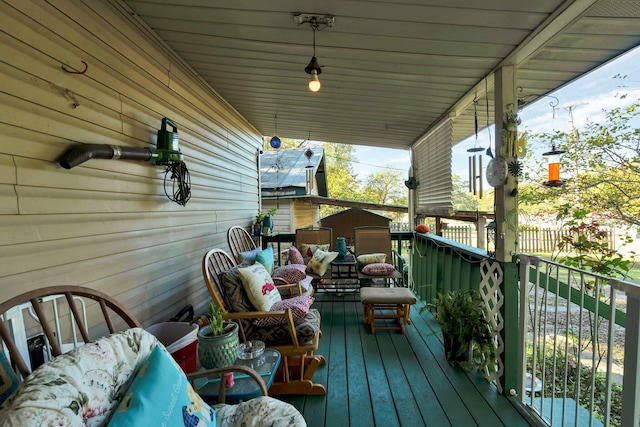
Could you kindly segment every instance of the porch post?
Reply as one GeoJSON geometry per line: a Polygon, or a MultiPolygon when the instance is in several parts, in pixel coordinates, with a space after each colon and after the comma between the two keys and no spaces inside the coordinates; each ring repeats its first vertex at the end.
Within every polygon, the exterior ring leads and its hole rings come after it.
{"type": "MultiPolygon", "coordinates": [[[[516,265],[513,259],[518,243],[517,186],[515,179],[509,175],[505,184],[496,188],[494,194],[496,231],[495,235],[496,253],[496,260],[502,263],[503,271],[503,282],[501,286],[504,302],[501,310],[505,327],[502,332],[505,347],[503,355],[504,375],[501,380],[503,391],[507,393],[517,388],[518,344],[518,273],[516,265]]],[[[512,158],[511,147],[503,131],[503,118],[506,112],[517,113],[517,93],[516,66],[504,66],[495,72],[495,156],[501,155],[509,162],[512,158]]]]}

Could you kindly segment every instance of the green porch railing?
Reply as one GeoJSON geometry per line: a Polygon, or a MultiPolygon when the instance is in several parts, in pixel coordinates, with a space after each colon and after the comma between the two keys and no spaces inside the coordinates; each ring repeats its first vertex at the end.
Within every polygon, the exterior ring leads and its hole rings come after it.
{"type": "Polygon", "coordinates": [[[431,234],[415,234],[411,259],[411,270],[412,274],[411,284],[416,294],[428,304],[441,292],[462,289],[473,289],[478,290],[482,279],[480,268],[480,263],[488,258],[486,251],[454,242],[450,240],[431,234]]]}

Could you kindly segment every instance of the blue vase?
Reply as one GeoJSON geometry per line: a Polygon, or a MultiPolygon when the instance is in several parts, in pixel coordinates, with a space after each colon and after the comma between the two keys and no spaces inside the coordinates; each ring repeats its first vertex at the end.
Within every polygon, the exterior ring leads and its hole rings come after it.
{"type": "Polygon", "coordinates": [[[272,218],[270,216],[266,216],[263,220],[262,225],[262,234],[267,236],[272,234],[271,233],[273,228],[272,218]]]}
{"type": "Polygon", "coordinates": [[[340,257],[344,257],[347,253],[347,248],[346,241],[344,237],[338,237],[336,242],[335,249],[338,253],[340,257]]]}

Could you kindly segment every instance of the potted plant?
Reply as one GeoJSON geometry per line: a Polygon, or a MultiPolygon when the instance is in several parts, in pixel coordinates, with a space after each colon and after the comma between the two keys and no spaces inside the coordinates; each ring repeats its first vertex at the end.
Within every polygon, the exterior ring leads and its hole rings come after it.
{"type": "Polygon", "coordinates": [[[491,326],[486,319],[484,313],[485,303],[479,292],[475,290],[457,290],[439,294],[434,301],[435,311],[435,316],[442,330],[445,353],[447,359],[452,365],[467,368],[475,366],[482,368],[488,367],[495,362],[495,349],[491,326]]]}
{"type": "Polygon", "coordinates": [[[202,327],[198,333],[198,357],[201,365],[206,368],[210,369],[228,366],[233,364],[237,357],[239,344],[238,333],[239,328],[237,323],[224,320],[223,316],[226,312],[210,302],[209,307],[210,315],[208,319],[208,325],[202,327]]]}
{"type": "Polygon", "coordinates": [[[262,211],[258,211],[258,212],[255,217],[255,221],[253,225],[253,232],[254,236],[258,236],[262,235],[262,231],[263,223],[265,216],[265,215],[262,211]]]}

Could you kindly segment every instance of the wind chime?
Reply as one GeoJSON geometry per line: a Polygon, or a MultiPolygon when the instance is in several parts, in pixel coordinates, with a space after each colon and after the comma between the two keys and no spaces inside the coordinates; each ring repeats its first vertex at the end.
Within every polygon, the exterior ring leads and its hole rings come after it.
{"type": "Polygon", "coordinates": [[[466,150],[468,152],[473,154],[468,157],[469,165],[469,191],[476,195],[481,199],[483,195],[483,184],[482,177],[479,173],[482,169],[482,154],[474,154],[485,150],[480,145],[478,139],[478,121],[477,106],[478,100],[477,95],[473,100],[474,106],[475,138],[474,146],[466,150]]]}
{"type": "Polygon", "coordinates": [[[307,195],[311,194],[314,188],[314,167],[311,163],[311,159],[314,154],[313,150],[308,146],[304,154],[308,161],[308,164],[305,168],[305,191],[307,195]]]}

